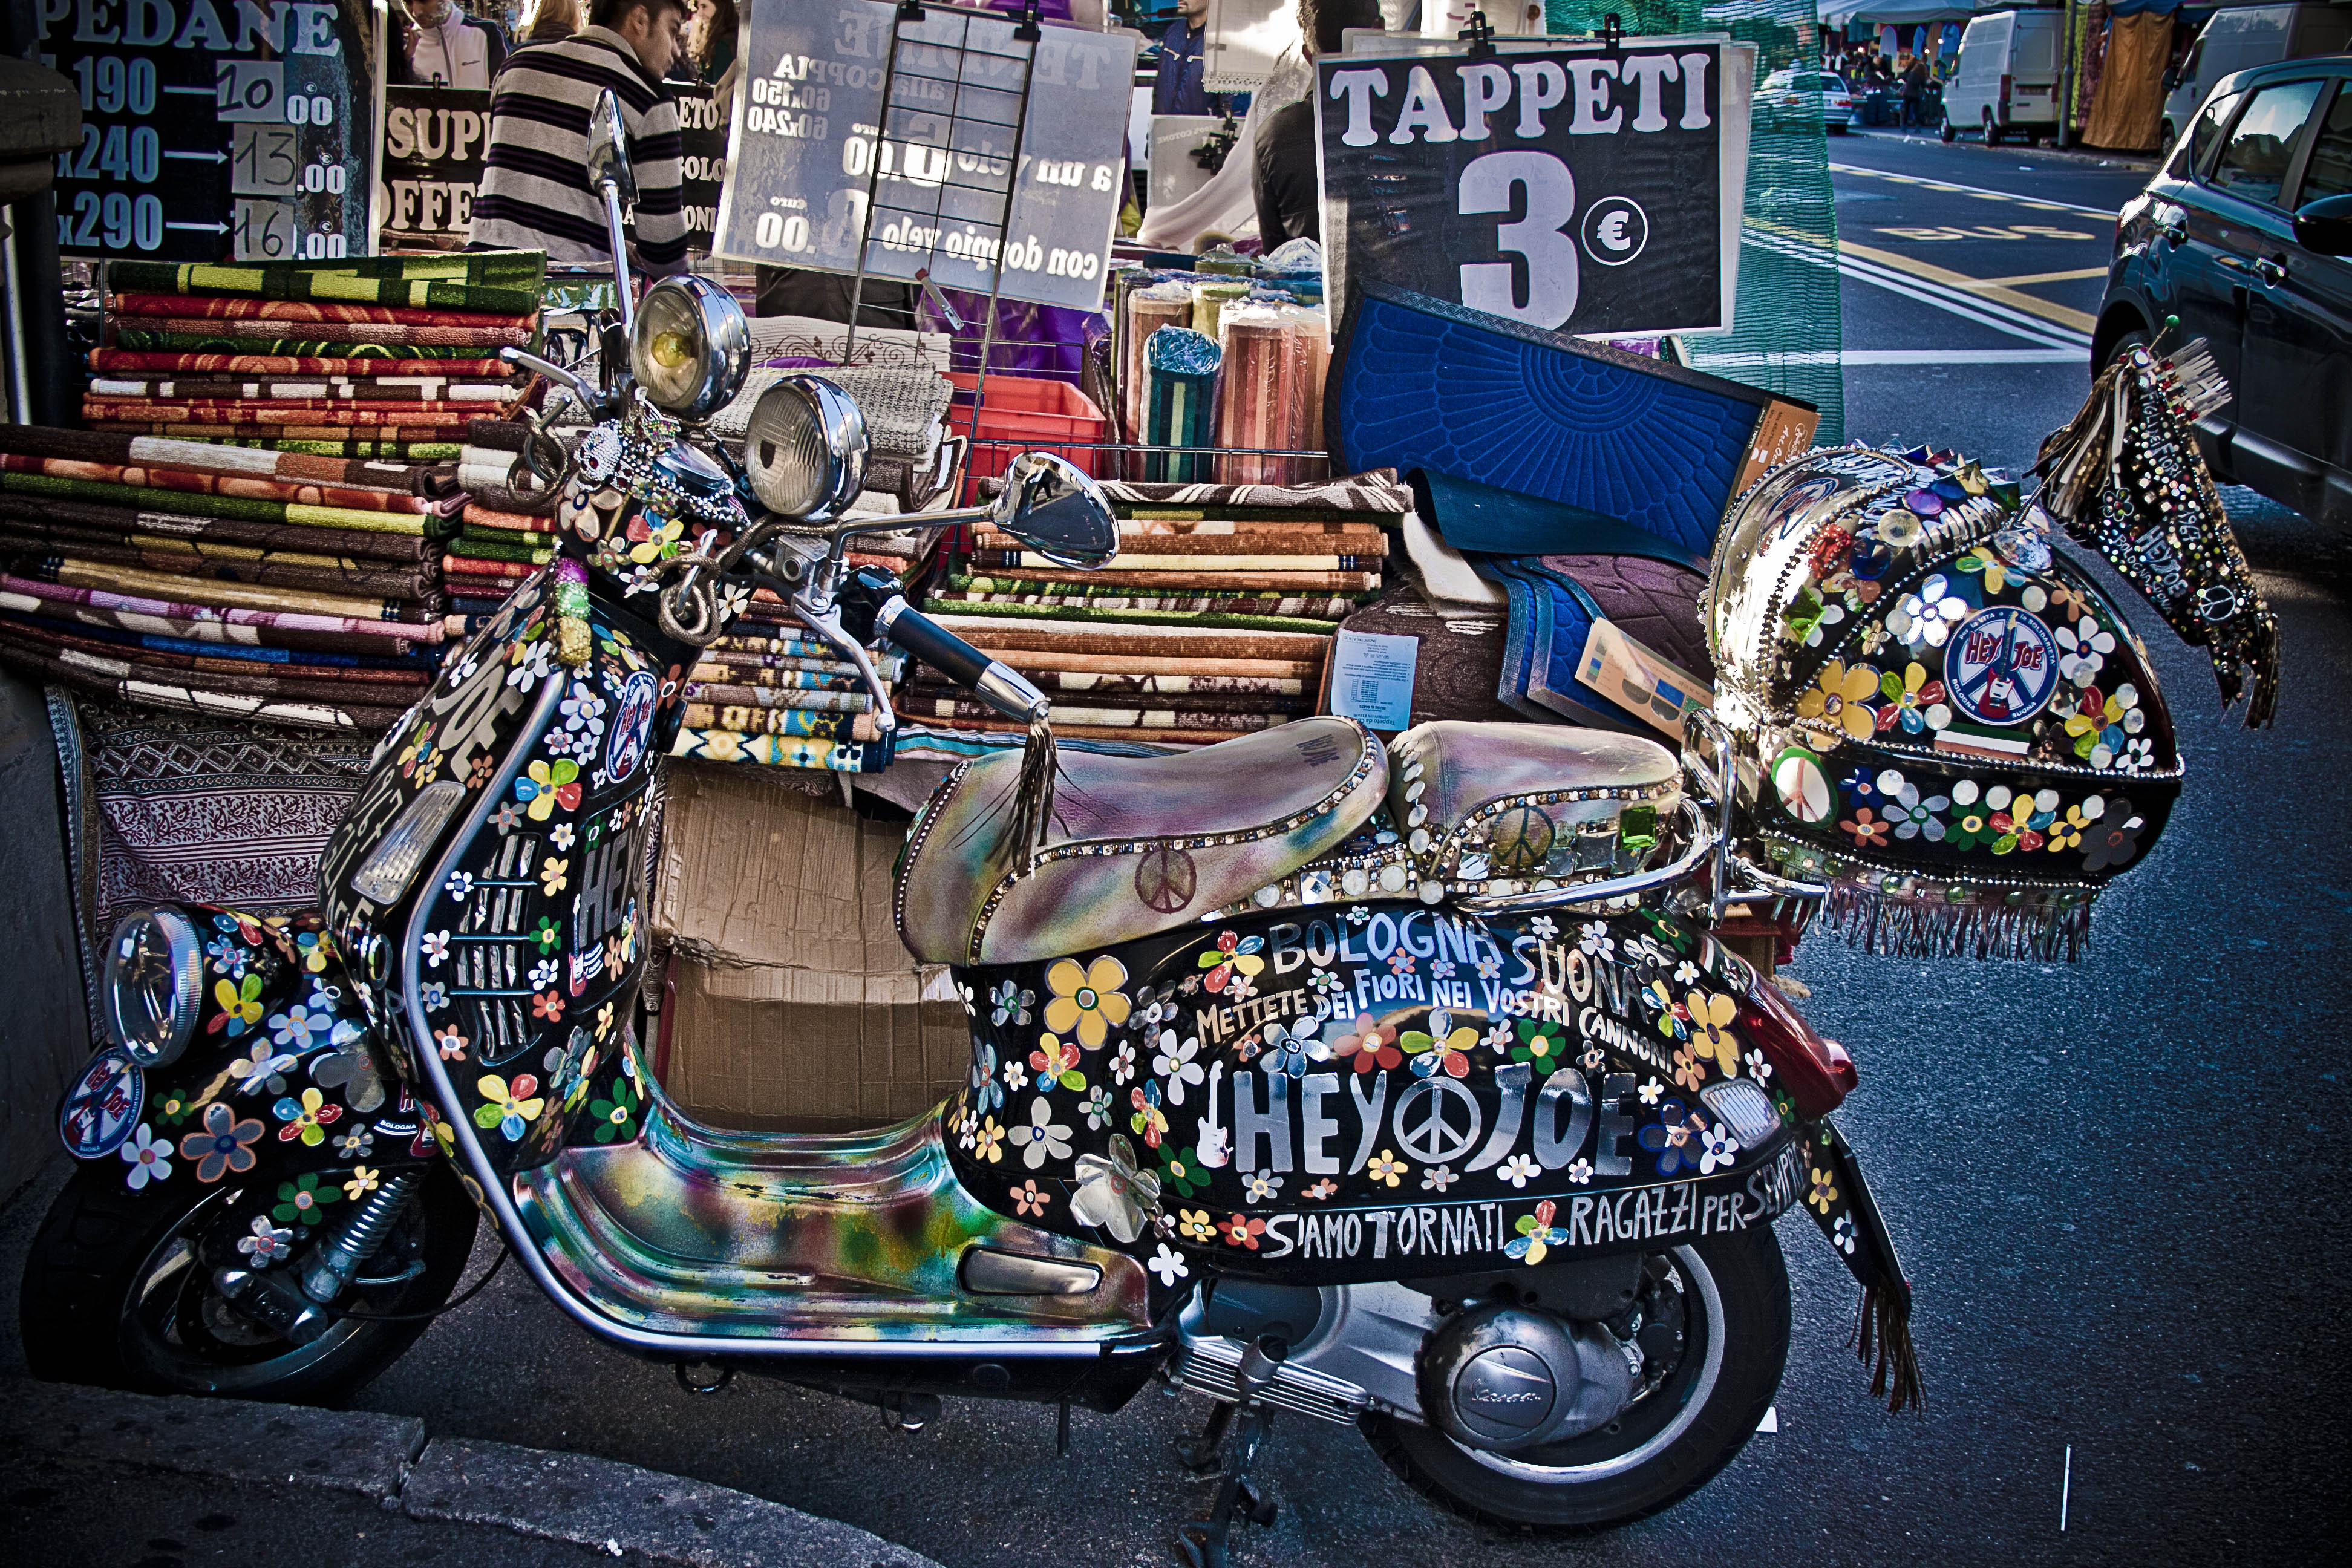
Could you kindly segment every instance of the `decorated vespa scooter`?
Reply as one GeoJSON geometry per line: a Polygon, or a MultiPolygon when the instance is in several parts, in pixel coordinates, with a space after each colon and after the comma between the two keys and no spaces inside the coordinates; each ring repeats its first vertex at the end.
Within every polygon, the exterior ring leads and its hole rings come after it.
{"type": "MultiPolygon", "coordinates": [[[[1549,727],[1428,724],[1387,748],[1351,720],[1315,718],[1181,756],[1056,753],[1045,698],[844,562],[866,445],[856,404],[815,377],[786,380],[760,400],[740,467],[689,439],[744,378],[744,321],[723,291],[691,279],[660,283],[625,321],[631,372],[604,389],[523,354],[598,416],[561,476],[563,557],[510,599],[384,741],[322,861],[320,911],[289,920],[164,906],[126,919],[107,952],[108,1046],[69,1092],[61,1127],[83,1167],[58,1202],[26,1266],[26,1353],[39,1375],[187,1392],[331,1399],[373,1376],[447,1306],[481,1212],[538,1289],[598,1339],[678,1368],[756,1371],[876,1404],[914,1426],[955,1394],[1117,1409],[1155,1374],[1221,1404],[1188,1462],[1226,1469],[1212,1516],[1185,1539],[1195,1561],[1222,1562],[1233,1519],[1266,1516],[1245,1478],[1274,1410],[1360,1425],[1384,1459],[1444,1506],[1521,1526],[1596,1528],[1669,1507],[1736,1455],[1778,1389],[1791,1314],[1773,1217],[1801,1203],[1864,1285],[1883,1392],[1916,1401],[1905,1281],[1851,1155],[1827,1118],[1855,1082],[1851,1061],[1706,927],[1733,897],[1819,892],[1740,866],[1724,848],[1733,759],[1704,715],[1690,763],[1637,738],[1549,727]],[[667,1100],[646,1056],[645,870],[682,670],[761,586],[788,598],[811,637],[878,684],[866,647],[886,638],[1031,725],[1029,744],[960,768],[915,817],[895,883],[898,926],[917,957],[950,964],[972,1024],[970,1086],[938,1110],[861,1135],[762,1136],[702,1127],[667,1100]]],[[[1095,485],[1058,458],[1025,456],[978,518],[1072,565],[1109,559],[1117,525],[1095,485]]],[[[598,114],[594,157],[617,234],[624,172],[615,115],[598,114]]]]}

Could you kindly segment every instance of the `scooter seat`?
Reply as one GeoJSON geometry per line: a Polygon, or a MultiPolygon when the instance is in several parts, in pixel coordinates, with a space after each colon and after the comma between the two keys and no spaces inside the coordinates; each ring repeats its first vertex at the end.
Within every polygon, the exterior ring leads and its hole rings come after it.
{"type": "Polygon", "coordinates": [[[905,944],[921,961],[961,964],[1030,962],[1098,949],[1199,921],[1212,910],[1238,903],[1344,842],[1377,810],[1388,784],[1387,756],[1380,741],[1354,720],[1318,716],[1188,752],[1138,758],[1061,750],[1052,826],[1040,865],[1023,875],[1007,839],[1023,753],[1009,750],[967,763],[948,778],[918,815],[897,870],[894,913],[905,944]]]}
{"type": "Polygon", "coordinates": [[[1416,726],[1397,737],[1389,793],[1389,812],[1425,873],[1447,881],[1555,878],[1580,872],[1628,870],[1655,841],[1619,844],[1621,818],[1630,805],[1669,814],[1680,799],[1680,763],[1666,747],[1640,736],[1559,725],[1437,721],[1416,726]]]}

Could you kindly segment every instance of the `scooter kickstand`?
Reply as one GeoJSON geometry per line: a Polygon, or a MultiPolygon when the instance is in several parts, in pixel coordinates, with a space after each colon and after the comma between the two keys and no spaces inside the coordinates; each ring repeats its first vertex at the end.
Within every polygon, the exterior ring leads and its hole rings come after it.
{"type": "MultiPolygon", "coordinates": [[[[1248,1479],[1248,1473],[1266,1437],[1272,1414],[1258,1396],[1272,1381],[1287,1351],[1285,1341],[1269,1334],[1244,1352],[1237,1373],[1240,1397],[1229,1419],[1238,1419],[1238,1432],[1207,1520],[1180,1524],[1178,1551],[1189,1568],[1230,1568],[1229,1536],[1235,1519],[1244,1519],[1262,1527],[1272,1526],[1278,1513],[1278,1505],[1260,1494],[1248,1479]]],[[[1203,1439],[1223,1435],[1213,1415],[1203,1439]]]]}
{"type": "Polygon", "coordinates": [[[1176,1441],[1172,1446],[1176,1458],[1185,1470],[1195,1476],[1208,1475],[1217,1468],[1225,1435],[1231,1425],[1235,1409],[1234,1405],[1220,1402],[1213,1405],[1202,1432],[1194,1437],[1176,1441]]]}

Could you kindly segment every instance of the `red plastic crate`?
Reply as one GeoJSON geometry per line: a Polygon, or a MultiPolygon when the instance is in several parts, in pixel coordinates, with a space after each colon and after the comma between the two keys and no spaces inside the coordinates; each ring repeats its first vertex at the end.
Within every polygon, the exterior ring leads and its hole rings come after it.
{"type": "Polygon", "coordinates": [[[1003,474],[1013,457],[1023,450],[1048,450],[1065,458],[1087,474],[1098,477],[1101,453],[1093,444],[1102,440],[1107,422],[1100,409],[1078,389],[1065,381],[991,373],[974,430],[971,399],[979,378],[974,373],[950,373],[948,378],[957,390],[947,421],[951,433],[973,435],[961,505],[979,504],[982,479],[1003,474]]]}

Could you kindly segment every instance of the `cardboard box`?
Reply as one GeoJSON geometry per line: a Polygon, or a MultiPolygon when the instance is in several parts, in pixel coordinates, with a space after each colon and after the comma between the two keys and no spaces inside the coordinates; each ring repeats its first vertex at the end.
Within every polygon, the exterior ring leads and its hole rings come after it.
{"type": "Polygon", "coordinates": [[[672,956],[659,1063],[665,1088],[690,1115],[719,1126],[759,1131],[842,1131],[879,1126],[926,1110],[963,1084],[970,1061],[968,1018],[943,967],[919,965],[900,942],[890,917],[891,869],[904,836],[900,825],[859,819],[832,791],[814,795],[754,767],[672,763],[651,923],[656,944],[672,956]]]}

